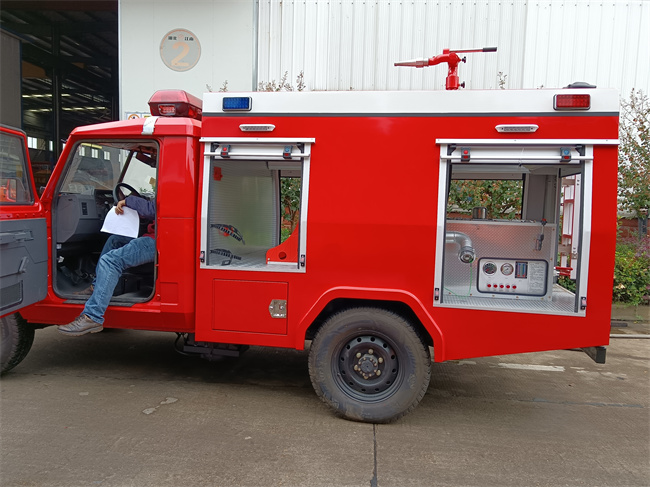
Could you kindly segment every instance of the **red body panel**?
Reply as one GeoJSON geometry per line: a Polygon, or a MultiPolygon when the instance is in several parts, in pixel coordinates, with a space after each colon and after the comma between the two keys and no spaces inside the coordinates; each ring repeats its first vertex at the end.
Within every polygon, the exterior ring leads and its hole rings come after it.
{"type": "MultiPolygon", "coordinates": [[[[360,118],[290,117],[234,117],[225,123],[221,117],[204,118],[204,132],[225,137],[242,136],[237,127],[244,123],[275,124],[274,137],[317,137],[312,152],[310,187],[308,273],[278,275],[278,279],[289,283],[288,337],[267,336],[263,327],[250,322],[247,335],[216,332],[207,325],[218,318],[208,307],[197,307],[197,337],[206,340],[302,348],[306,330],[326,304],[335,298],[399,301],[409,305],[434,339],[435,361],[490,355],[608,344],[615,236],[616,186],[616,147],[598,148],[595,155],[598,166],[594,180],[593,233],[590,267],[598,270],[590,275],[589,290],[590,302],[586,318],[525,313],[435,308],[431,305],[433,293],[434,253],[430,250],[435,243],[439,152],[435,138],[512,138],[511,134],[494,135],[494,124],[537,123],[541,129],[533,135],[517,134],[517,138],[564,139],[569,131],[572,138],[610,138],[617,133],[617,119],[613,117],[566,117],[462,117],[457,118],[383,117],[360,118]],[[413,142],[417,141],[417,156],[410,155],[413,142]],[[354,141],[364,141],[361,156],[354,141]],[[346,134],[355,134],[352,141],[346,134]],[[391,261],[398,265],[386,266],[391,261]]],[[[251,273],[218,270],[219,279],[251,279],[251,273]]],[[[198,296],[215,275],[203,276],[199,271],[198,296]]],[[[239,304],[245,321],[246,295],[239,304]]],[[[198,297],[198,302],[208,302],[207,297],[198,297]]]]}
{"type": "MultiPolygon", "coordinates": [[[[435,139],[448,138],[483,139],[512,139],[512,134],[495,134],[495,124],[539,124],[536,134],[517,134],[518,139],[616,139],[617,117],[567,114],[547,116],[484,115],[480,116],[273,116],[235,115],[205,116],[202,123],[185,119],[158,119],[154,134],[145,138],[158,140],[161,148],[158,187],[158,250],[156,294],[152,301],[127,307],[109,307],[105,326],[196,333],[196,340],[303,349],[306,331],[325,307],[335,299],[383,300],[403,303],[413,311],[433,339],[436,361],[491,355],[608,344],[615,242],[617,147],[594,147],[592,244],[590,254],[589,303],[585,317],[433,307],[440,148],[435,139]],[[273,124],[277,128],[269,135],[255,133],[254,137],[313,138],[309,184],[308,250],[306,272],[258,272],[227,269],[199,270],[199,246],[203,151],[200,136],[243,137],[239,125],[247,123],[273,124]],[[268,298],[263,282],[286,290],[289,305],[286,322],[271,322],[251,310],[251,300],[268,298]],[[220,294],[230,281],[238,283],[220,294]]],[[[29,321],[59,324],[72,320],[82,309],[81,304],[68,304],[52,293],[51,286],[47,300],[24,310],[29,321]]],[[[124,138],[142,136],[142,120],[80,128],[71,135],[71,142],[88,136],[124,138]]],[[[49,184],[43,198],[46,212],[53,196],[54,184],[49,184]]],[[[58,166],[51,179],[56,181],[62,169],[58,166]]]]}

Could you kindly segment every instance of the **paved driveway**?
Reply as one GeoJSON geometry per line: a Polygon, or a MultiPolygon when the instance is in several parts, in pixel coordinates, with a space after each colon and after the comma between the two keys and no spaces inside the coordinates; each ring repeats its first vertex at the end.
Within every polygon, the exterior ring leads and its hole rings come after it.
{"type": "MultiPolygon", "coordinates": [[[[0,479],[1,486],[121,487],[216,486],[641,486],[650,485],[650,339],[613,338],[605,365],[597,365],[582,352],[562,351],[485,358],[434,365],[432,383],[420,406],[406,417],[391,425],[360,424],[335,418],[313,392],[307,372],[307,352],[252,348],[237,361],[211,363],[175,353],[172,334],[113,330],[79,338],[62,337],[52,328],[38,331],[34,347],[24,362],[1,380],[0,427],[1,440],[0,479]]],[[[648,324],[622,332],[648,332],[648,324]]]]}

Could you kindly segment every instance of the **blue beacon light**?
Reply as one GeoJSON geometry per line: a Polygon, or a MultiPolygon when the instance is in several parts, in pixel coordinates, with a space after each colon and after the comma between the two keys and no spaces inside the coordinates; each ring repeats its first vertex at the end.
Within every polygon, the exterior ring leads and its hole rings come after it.
{"type": "Polygon", "coordinates": [[[252,107],[252,101],[251,97],[224,97],[222,101],[222,111],[250,111],[252,107]]]}

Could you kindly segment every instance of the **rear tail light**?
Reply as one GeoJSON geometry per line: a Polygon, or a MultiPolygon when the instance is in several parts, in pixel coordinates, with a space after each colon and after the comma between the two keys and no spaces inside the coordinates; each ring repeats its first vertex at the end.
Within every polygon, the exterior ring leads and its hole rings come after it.
{"type": "Polygon", "coordinates": [[[554,110],[588,110],[590,107],[590,95],[586,94],[558,94],[554,96],[554,110]]]}

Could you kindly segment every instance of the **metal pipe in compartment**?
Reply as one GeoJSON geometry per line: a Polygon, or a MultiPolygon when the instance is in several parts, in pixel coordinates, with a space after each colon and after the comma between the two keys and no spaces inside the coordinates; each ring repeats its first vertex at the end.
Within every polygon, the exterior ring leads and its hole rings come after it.
{"type": "Polygon", "coordinates": [[[475,251],[471,239],[468,235],[461,232],[451,231],[446,233],[445,238],[446,236],[445,244],[457,244],[460,248],[458,255],[459,260],[464,263],[471,264],[475,259],[475,251]]]}

